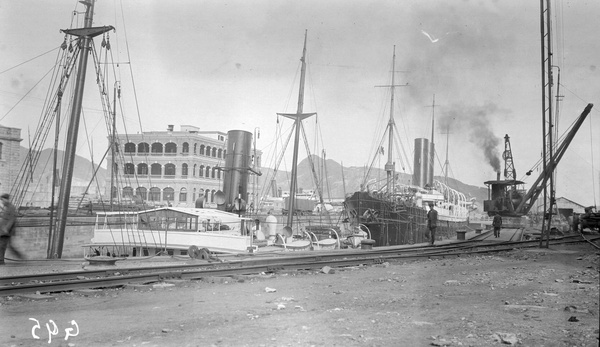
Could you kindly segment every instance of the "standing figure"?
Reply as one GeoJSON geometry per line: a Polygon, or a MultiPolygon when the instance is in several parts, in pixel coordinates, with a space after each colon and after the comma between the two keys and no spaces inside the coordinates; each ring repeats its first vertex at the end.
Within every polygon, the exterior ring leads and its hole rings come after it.
{"type": "Polygon", "coordinates": [[[435,238],[435,234],[437,227],[438,213],[434,208],[434,203],[430,201],[429,205],[430,209],[427,214],[427,226],[429,230],[430,236],[430,245],[434,245],[435,238]]]}
{"type": "Polygon", "coordinates": [[[275,239],[277,231],[277,226],[278,222],[277,217],[273,215],[273,211],[269,209],[266,219],[266,231],[264,232],[265,238],[270,239],[275,239]]]}
{"type": "Polygon", "coordinates": [[[16,208],[10,203],[9,198],[10,198],[9,194],[3,194],[0,198],[1,202],[0,211],[0,265],[6,264],[4,263],[6,249],[10,249],[18,258],[23,258],[22,254],[11,244],[11,237],[15,235],[17,213],[16,208]]]}
{"type": "Polygon", "coordinates": [[[498,238],[500,235],[500,231],[502,224],[502,219],[498,212],[496,210],[495,216],[494,214],[492,225],[494,230],[494,234],[495,238],[498,238]]]}

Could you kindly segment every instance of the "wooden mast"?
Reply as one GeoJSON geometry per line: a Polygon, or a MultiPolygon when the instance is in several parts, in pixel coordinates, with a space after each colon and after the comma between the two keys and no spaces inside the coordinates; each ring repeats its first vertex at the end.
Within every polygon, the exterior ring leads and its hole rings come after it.
{"type": "Polygon", "coordinates": [[[72,108],[68,129],[67,138],[60,190],[58,212],[58,227],[56,231],[57,234],[51,235],[52,242],[49,254],[52,258],[61,258],[67,217],[76,150],[77,141],[85,82],[87,63],[91,48],[90,47],[93,37],[115,29],[111,26],[97,27],[92,27],[94,7],[95,0],[79,1],[86,6],[84,28],[60,30],[66,34],[78,37],[78,45],[81,50],[72,108]]]}
{"type": "Polygon", "coordinates": [[[294,120],[295,135],[294,144],[292,167],[289,201],[288,204],[288,214],[286,226],[291,228],[293,221],[294,209],[297,186],[297,172],[298,154],[299,138],[303,120],[317,113],[303,113],[304,94],[304,90],[306,67],[306,54],[307,32],[306,29],[302,56],[301,61],[301,73],[298,99],[297,112],[293,114],[279,113],[277,114],[284,117],[289,118],[294,120]]]}

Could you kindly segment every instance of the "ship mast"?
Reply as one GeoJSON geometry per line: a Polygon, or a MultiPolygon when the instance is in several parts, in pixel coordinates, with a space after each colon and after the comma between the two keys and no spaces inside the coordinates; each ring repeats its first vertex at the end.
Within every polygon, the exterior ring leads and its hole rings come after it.
{"type": "Polygon", "coordinates": [[[392,191],[394,176],[395,168],[395,164],[393,161],[393,139],[395,122],[394,121],[394,103],[395,61],[396,57],[395,52],[395,45],[394,47],[393,54],[392,73],[391,86],[390,115],[388,123],[388,138],[389,136],[388,145],[388,159],[385,168],[387,176],[386,184],[387,188],[387,195],[390,196],[392,191]]]}
{"type": "Polygon", "coordinates": [[[390,196],[394,185],[395,174],[395,164],[393,160],[393,140],[395,131],[394,110],[394,87],[401,87],[409,85],[395,85],[395,61],[396,57],[395,50],[395,45],[393,49],[392,74],[391,85],[376,86],[379,87],[386,87],[390,88],[391,95],[390,102],[390,114],[388,124],[388,157],[386,165],[385,163],[386,179],[386,187],[387,195],[390,196]]]}
{"type": "Polygon", "coordinates": [[[66,34],[78,37],[78,45],[81,49],[76,82],[73,99],[72,110],[69,123],[65,151],[65,155],[62,173],[63,177],[61,181],[58,210],[58,227],[55,234],[50,235],[51,243],[51,247],[48,253],[51,258],[61,258],[67,217],[76,150],[77,141],[82,104],[88,58],[91,48],[90,48],[93,37],[115,29],[111,26],[97,27],[92,27],[95,0],[79,1],[86,6],[84,28],[60,30],[66,34]]]}
{"type": "Polygon", "coordinates": [[[288,206],[288,213],[286,226],[291,228],[293,221],[295,199],[297,187],[297,172],[298,154],[299,138],[303,120],[317,113],[303,113],[304,94],[304,90],[306,67],[306,54],[307,32],[306,29],[302,56],[301,61],[301,73],[298,99],[297,112],[293,114],[282,113],[278,113],[278,115],[294,120],[295,135],[294,140],[294,146],[292,164],[292,169],[290,187],[290,192],[288,206]]]}

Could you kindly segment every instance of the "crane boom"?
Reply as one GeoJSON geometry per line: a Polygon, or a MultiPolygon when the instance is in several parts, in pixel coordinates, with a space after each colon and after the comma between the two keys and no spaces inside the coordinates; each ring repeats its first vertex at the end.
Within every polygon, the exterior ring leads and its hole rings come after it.
{"type": "Polygon", "coordinates": [[[523,215],[527,214],[538,197],[542,190],[538,188],[545,186],[550,178],[551,174],[554,170],[579,129],[592,109],[593,104],[589,103],[574,124],[571,130],[567,134],[562,142],[558,147],[553,156],[553,160],[550,161],[551,165],[547,165],[545,169],[536,180],[515,210],[516,213],[523,215]]]}

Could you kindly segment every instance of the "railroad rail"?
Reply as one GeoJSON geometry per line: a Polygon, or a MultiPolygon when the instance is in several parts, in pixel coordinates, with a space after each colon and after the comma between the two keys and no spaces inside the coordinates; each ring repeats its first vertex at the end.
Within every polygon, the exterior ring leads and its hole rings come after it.
{"type": "MultiPolygon", "coordinates": [[[[379,247],[369,250],[346,250],[305,252],[301,254],[268,257],[248,256],[244,259],[215,262],[204,261],[198,264],[187,264],[130,268],[121,268],[63,272],[59,273],[46,273],[33,275],[0,277],[0,296],[30,293],[50,293],[83,289],[106,288],[138,283],[150,283],[173,279],[195,280],[204,278],[254,274],[270,272],[319,269],[325,267],[343,267],[376,264],[392,261],[413,260],[427,258],[459,257],[464,255],[508,251],[517,248],[530,248],[539,246],[539,240],[492,242],[486,240],[492,231],[477,235],[474,239],[436,246],[401,246],[379,247]]],[[[580,234],[550,239],[551,245],[581,242],[592,242],[600,239],[598,236],[585,238],[580,234]]],[[[515,229],[509,240],[522,238],[523,230],[515,229]]]]}

